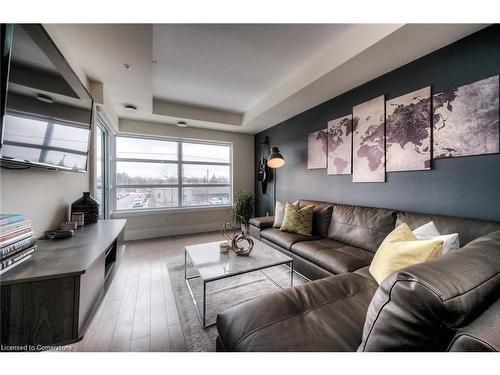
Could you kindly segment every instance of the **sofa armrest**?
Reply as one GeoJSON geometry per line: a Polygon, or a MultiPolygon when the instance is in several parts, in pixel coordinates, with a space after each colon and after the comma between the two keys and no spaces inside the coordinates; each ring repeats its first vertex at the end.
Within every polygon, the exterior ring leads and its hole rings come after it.
{"type": "Polygon", "coordinates": [[[498,299],[500,284],[500,230],[474,240],[459,250],[452,251],[442,256],[404,268],[393,273],[384,280],[375,294],[368,310],[364,329],[363,340],[360,351],[437,351],[446,350],[454,333],[476,320],[494,302],[498,299]]]}
{"type": "Polygon", "coordinates": [[[274,216],[266,216],[264,217],[259,217],[251,218],[249,221],[250,225],[252,225],[258,228],[263,229],[272,227],[274,222],[274,216]]]}

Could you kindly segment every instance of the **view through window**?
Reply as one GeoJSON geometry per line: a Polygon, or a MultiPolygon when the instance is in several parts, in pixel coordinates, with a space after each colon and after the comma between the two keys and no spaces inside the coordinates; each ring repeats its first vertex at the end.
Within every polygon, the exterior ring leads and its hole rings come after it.
{"type": "Polygon", "coordinates": [[[116,210],[126,210],[227,205],[231,204],[231,146],[227,144],[192,141],[168,140],[118,136],[116,140],[116,210]]]}

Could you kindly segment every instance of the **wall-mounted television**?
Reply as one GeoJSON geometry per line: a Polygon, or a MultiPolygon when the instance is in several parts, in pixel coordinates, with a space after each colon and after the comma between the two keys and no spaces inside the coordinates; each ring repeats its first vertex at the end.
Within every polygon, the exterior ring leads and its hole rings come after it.
{"type": "Polygon", "coordinates": [[[0,142],[0,161],[3,166],[21,165],[82,172],[87,170],[93,103],[91,96],[86,89],[42,26],[37,24],[2,25],[2,111],[0,142]]]}

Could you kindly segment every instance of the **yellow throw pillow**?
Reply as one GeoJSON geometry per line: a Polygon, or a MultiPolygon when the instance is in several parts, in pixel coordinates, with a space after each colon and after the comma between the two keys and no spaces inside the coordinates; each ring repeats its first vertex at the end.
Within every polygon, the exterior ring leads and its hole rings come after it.
{"type": "Polygon", "coordinates": [[[370,266],[369,271],[379,284],[388,276],[392,273],[403,268],[419,263],[423,262],[441,255],[443,243],[443,240],[418,240],[412,232],[407,224],[401,224],[388,235],[384,240],[377,251],[370,266]]]}
{"type": "Polygon", "coordinates": [[[285,210],[285,216],[282,224],[279,230],[300,234],[306,236],[311,236],[312,230],[312,226],[314,205],[307,206],[300,209],[289,202],[287,202],[285,210]]]}

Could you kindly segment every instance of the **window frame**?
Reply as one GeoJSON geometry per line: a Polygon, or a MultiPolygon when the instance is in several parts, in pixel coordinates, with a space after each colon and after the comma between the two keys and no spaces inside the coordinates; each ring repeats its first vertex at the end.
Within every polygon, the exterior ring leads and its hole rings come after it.
{"type": "Polygon", "coordinates": [[[233,146],[232,142],[195,139],[180,137],[154,136],[128,133],[118,133],[114,138],[113,175],[114,187],[112,197],[114,217],[123,214],[137,215],[151,213],[159,213],[163,211],[169,211],[173,212],[177,211],[222,209],[232,207],[233,203],[233,146]],[[172,164],[177,165],[177,184],[118,184],[117,162],[127,162],[167,164],[172,164]],[[137,208],[117,209],[117,192],[119,188],[176,188],[178,193],[178,205],[171,207],[137,208]],[[173,142],[177,142],[177,160],[166,160],[122,158],[117,157],[117,138],[129,138],[173,142]],[[183,183],[183,173],[182,166],[188,165],[229,166],[229,184],[201,184],[183,183]],[[194,187],[229,187],[229,203],[225,204],[201,205],[183,205],[183,188],[193,188],[194,187]],[[229,147],[229,162],[225,163],[219,162],[183,161],[182,148],[184,143],[222,146],[229,147]]]}
{"type": "MultiPolygon", "coordinates": [[[[113,188],[112,180],[112,176],[114,165],[112,164],[113,156],[114,136],[111,130],[112,129],[108,120],[104,113],[99,108],[95,113],[94,123],[96,131],[95,142],[98,141],[97,129],[99,128],[104,134],[103,151],[102,149],[103,155],[103,179],[102,184],[104,205],[102,215],[98,215],[100,219],[110,219],[114,206],[114,201],[112,192],[113,188]]],[[[97,193],[97,165],[95,165],[95,171],[93,172],[94,184],[93,188],[95,197],[97,193]]],[[[95,162],[98,163],[95,146],[93,152],[95,158],[95,162]]]]}

